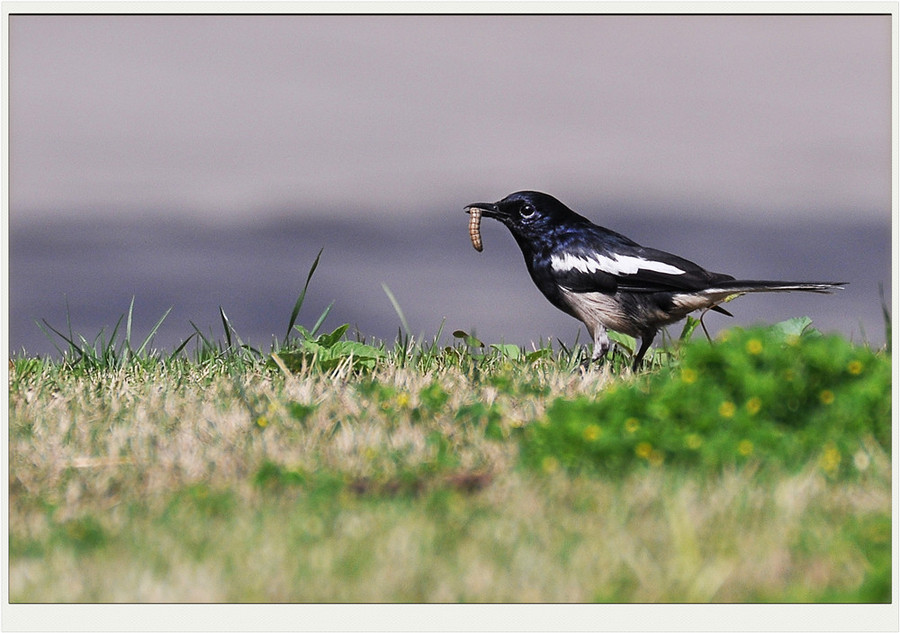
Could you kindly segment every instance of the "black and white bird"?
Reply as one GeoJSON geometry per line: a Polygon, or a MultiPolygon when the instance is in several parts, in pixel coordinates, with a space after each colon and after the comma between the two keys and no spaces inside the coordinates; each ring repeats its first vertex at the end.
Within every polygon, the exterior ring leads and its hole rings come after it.
{"type": "Polygon", "coordinates": [[[731,316],[719,303],[743,293],[803,291],[828,294],[846,282],[802,282],[739,280],[730,275],[711,272],[688,260],[666,252],[642,246],[620,234],[594,224],[546,193],[520,190],[495,203],[471,203],[464,210],[472,215],[470,230],[475,247],[480,250],[479,222],[482,215],[500,221],[509,229],[522,251],[529,274],[537,287],[553,305],[584,323],[593,339],[592,361],[600,360],[611,346],[606,329],[641,338],[641,345],[633,360],[632,370],[637,369],[660,328],[677,321],[696,310],[709,309],[731,316]]]}

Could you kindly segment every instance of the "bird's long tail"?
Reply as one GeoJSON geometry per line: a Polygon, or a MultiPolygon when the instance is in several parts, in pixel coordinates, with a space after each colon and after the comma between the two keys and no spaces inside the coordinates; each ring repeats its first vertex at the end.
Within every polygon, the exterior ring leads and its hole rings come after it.
{"type": "Polygon", "coordinates": [[[729,316],[733,315],[719,305],[731,298],[747,293],[766,292],[788,292],[799,291],[829,294],[836,290],[841,289],[847,282],[797,282],[758,280],[723,280],[695,294],[705,298],[708,302],[705,307],[729,316]]]}
{"type": "MultiPolygon", "coordinates": [[[[831,294],[834,290],[841,289],[847,282],[794,282],[759,280],[726,280],[715,284],[704,290],[700,294],[711,299],[713,304],[717,304],[725,301],[732,297],[747,293],[766,292],[791,292],[796,291],[813,292],[823,294],[831,294]]],[[[717,306],[711,309],[730,315],[727,311],[717,306]]]]}
{"type": "Polygon", "coordinates": [[[783,292],[802,291],[828,294],[843,287],[847,282],[798,282],[755,280],[727,280],[713,285],[706,291],[712,294],[738,294],[758,292],[783,292]]]}

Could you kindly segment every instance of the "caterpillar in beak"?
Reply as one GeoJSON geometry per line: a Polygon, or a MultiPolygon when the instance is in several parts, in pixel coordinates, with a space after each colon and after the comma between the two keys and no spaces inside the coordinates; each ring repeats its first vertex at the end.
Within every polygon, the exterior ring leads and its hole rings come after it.
{"type": "Polygon", "coordinates": [[[473,247],[480,253],[483,249],[483,245],[481,237],[480,228],[482,214],[482,210],[476,207],[469,207],[467,210],[470,215],[468,227],[470,237],[473,247]]]}

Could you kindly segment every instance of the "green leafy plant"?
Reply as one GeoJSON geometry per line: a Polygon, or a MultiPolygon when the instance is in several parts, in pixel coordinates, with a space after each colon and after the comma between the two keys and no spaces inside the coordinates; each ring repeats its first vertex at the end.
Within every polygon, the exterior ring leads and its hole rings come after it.
{"type": "Polygon", "coordinates": [[[815,458],[826,475],[840,476],[864,469],[868,465],[867,442],[876,442],[885,450],[890,450],[890,357],[836,336],[823,336],[809,326],[809,319],[797,319],[770,327],[728,330],[717,342],[698,341],[684,346],[678,365],[614,387],[594,397],[558,398],[551,403],[543,419],[522,434],[521,461],[533,469],[553,470],[559,467],[577,471],[604,473],[668,464],[717,469],[743,463],[773,464],[789,469],[815,458]]]}
{"type": "Polygon", "coordinates": [[[277,352],[278,356],[290,370],[299,371],[306,367],[314,367],[326,371],[330,371],[345,363],[354,369],[373,369],[378,361],[387,355],[384,350],[362,342],[346,340],[342,339],[350,324],[343,324],[331,332],[315,337],[313,333],[298,325],[294,328],[300,335],[298,350],[290,349],[277,352]]]}

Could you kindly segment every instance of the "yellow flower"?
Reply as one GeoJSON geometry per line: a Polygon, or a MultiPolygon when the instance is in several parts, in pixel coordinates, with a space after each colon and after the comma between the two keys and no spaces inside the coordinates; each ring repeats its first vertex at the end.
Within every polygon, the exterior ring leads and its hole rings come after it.
{"type": "Polygon", "coordinates": [[[735,413],[736,407],[733,402],[729,401],[723,401],[719,407],[718,411],[721,416],[727,418],[731,418],[735,413]]]}
{"type": "Polygon", "coordinates": [[[747,352],[753,355],[757,355],[761,353],[763,349],[763,346],[760,340],[754,338],[749,340],[746,344],[746,348],[747,352]]]}
{"type": "Polygon", "coordinates": [[[827,405],[831,405],[834,401],[835,397],[833,392],[829,390],[823,390],[819,395],[820,400],[823,404],[827,405]]]}
{"type": "Polygon", "coordinates": [[[543,458],[541,464],[542,470],[546,473],[551,474],[557,471],[559,467],[559,462],[555,457],[551,456],[547,456],[543,458]]]}
{"type": "Polygon", "coordinates": [[[681,378],[684,383],[689,384],[696,382],[697,378],[697,372],[689,368],[686,368],[681,370],[681,378]]]}
{"type": "Polygon", "coordinates": [[[847,367],[848,372],[853,375],[858,375],[863,371],[863,366],[860,361],[854,360],[849,363],[847,367]]]}
{"type": "Polygon", "coordinates": [[[747,411],[750,415],[754,415],[760,411],[762,403],[760,397],[752,397],[747,401],[746,406],[747,411]]]}
{"type": "Polygon", "coordinates": [[[641,442],[636,446],[635,451],[636,455],[641,458],[648,459],[653,451],[652,445],[648,442],[641,442]]]}
{"type": "Polygon", "coordinates": [[[585,440],[591,442],[597,440],[603,431],[598,425],[592,424],[585,427],[583,432],[583,436],[585,440]]]}
{"type": "Polygon", "coordinates": [[[401,393],[397,395],[396,400],[397,404],[401,407],[405,407],[409,405],[410,399],[408,393],[401,393]]]}
{"type": "Polygon", "coordinates": [[[819,462],[820,467],[828,474],[833,474],[838,468],[841,462],[841,456],[840,451],[836,448],[834,444],[829,442],[825,447],[825,449],[820,457],[819,462]]]}
{"type": "Polygon", "coordinates": [[[632,417],[626,420],[624,426],[625,430],[629,433],[634,433],[641,427],[639,422],[636,418],[632,417]]]}
{"type": "Polygon", "coordinates": [[[255,420],[255,424],[260,428],[265,428],[268,424],[268,420],[266,416],[260,416],[255,420]]]}
{"type": "Polygon", "coordinates": [[[754,447],[752,442],[746,439],[739,442],[738,447],[738,452],[744,456],[748,456],[753,453],[754,447]]]}
{"type": "Polygon", "coordinates": [[[703,443],[702,439],[699,435],[695,434],[690,434],[685,437],[685,445],[690,449],[695,450],[699,448],[703,443]]]}

